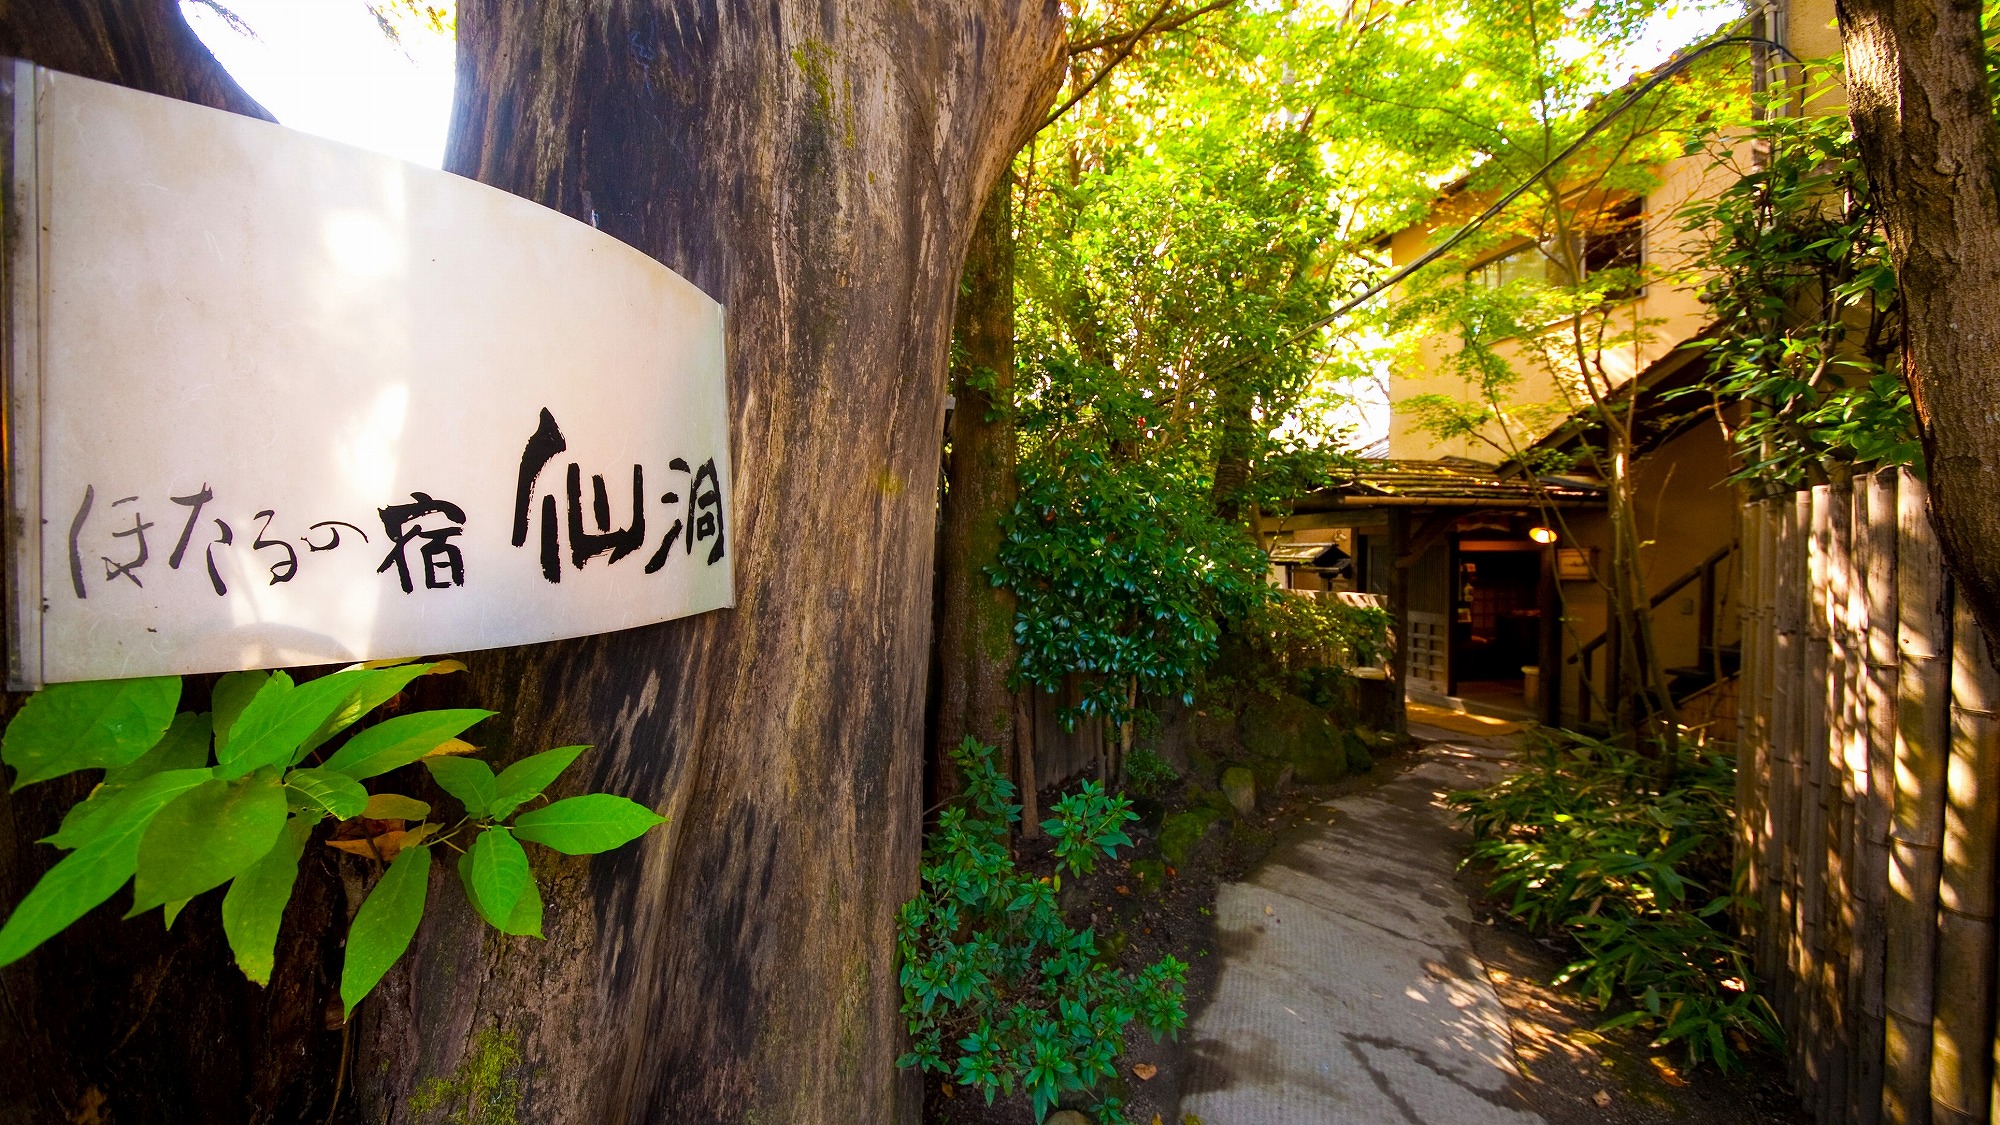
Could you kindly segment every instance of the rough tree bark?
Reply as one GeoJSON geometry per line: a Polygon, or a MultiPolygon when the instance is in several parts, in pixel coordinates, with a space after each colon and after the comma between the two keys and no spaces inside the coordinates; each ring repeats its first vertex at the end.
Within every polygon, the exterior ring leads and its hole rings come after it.
{"type": "Polygon", "coordinates": [[[1015,662],[1014,626],[1016,599],[1010,589],[993,585],[985,570],[996,561],[1005,518],[1017,498],[1015,423],[1011,412],[1014,377],[1014,251],[1011,179],[1004,176],[986,201],[972,235],[954,319],[958,348],[950,375],[955,404],[948,427],[951,451],[941,518],[937,563],[939,590],[936,621],[938,703],[934,749],[939,765],[937,798],[958,790],[947,753],[969,735],[1008,753],[1015,735],[1014,700],[1006,684],[1015,662]]]}
{"type": "Polygon", "coordinates": [[[431,914],[408,966],[373,1005],[354,1070],[368,1120],[416,1121],[418,1108],[510,1098],[521,1121],[913,1121],[915,1085],[892,1067],[902,1045],[892,935],[895,908],[916,889],[922,720],[930,606],[934,492],[953,297],[974,219],[1006,162],[1056,93],[1064,31],[1056,0],[765,0],[562,0],[538,5],[465,0],[459,5],[459,97],[446,166],[596,224],[684,274],[728,306],[735,494],[730,523],[740,602],[735,610],[630,632],[473,658],[473,694],[507,715],[505,757],[569,740],[600,744],[589,786],[632,795],[672,814],[670,826],[638,848],[554,868],[545,943],[494,937],[462,910],[431,914]]]}
{"type": "Polygon", "coordinates": [[[1978,0],[1839,0],[1837,7],[1846,60],[1849,106],[1864,164],[1882,204],[1906,318],[1904,375],[1911,389],[1925,449],[1933,518],[1961,596],[1969,601],[1989,643],[2000,642],[2000,505],[2000,420],[1991,405],[2000,401],[2000,369],[1991,360],[2000,350],[2000,138],[1992,115],[1978,0]]]}
{"type": "MultiPolygon", "coordinates": [[[[8,1122],[74,1121],[262,1123],[304,1120],[315,1108],[322,1115],[335,1081],[341,1036],[329,1030],[324,1006],[340,962],[334,921],[342,911],[340,886],[330,854],[315,857],[298,884],[270,989],[258,989],[234,970],[214,907],[195,904],[167,934],[155,924],[120,922],[116,906],[101,908],[0,976],[0,1119],[8,1122]]],[[[64,71],[261,118],[266,114],[220,67],[183,20],[173,0],[0,0],[0,53],[64,71]]],[[[0,797],[0,910],[17,902],[60,854],[37,843],[90,786],[83,778],[64,778],[0,797]]],[[[191,681],[183,706],[198,705],[206,686],[191,681]]],[[[20,697],[5,697],[0,720],[10,717],[20,697]]]]}

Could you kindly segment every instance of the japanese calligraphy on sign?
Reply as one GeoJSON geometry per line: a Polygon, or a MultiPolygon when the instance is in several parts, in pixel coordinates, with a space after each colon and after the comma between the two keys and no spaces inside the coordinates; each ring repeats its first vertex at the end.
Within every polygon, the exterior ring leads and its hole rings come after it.
{"type": "Polygon", "coordinates": [[[12,151],[5,153],[17,209],[10,229],[42,231],[38,246],[9,246],[7,387],[12,510],[10,678],[14,684],[332,662],[498,647],[635,627],[733,604],[722,309],[689,282],[590,226],[476,183],[236,116],[14,63],[12,151]]]}

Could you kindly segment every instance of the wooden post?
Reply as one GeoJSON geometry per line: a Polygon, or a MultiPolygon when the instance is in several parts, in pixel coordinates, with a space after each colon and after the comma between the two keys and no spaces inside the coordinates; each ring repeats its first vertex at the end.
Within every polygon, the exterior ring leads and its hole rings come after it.
{"type": "Polygon", "coordinates": [[[1886,935],[1884,992],[1885,1022],[1883,1120],[1891,1125],[1925,1125],[1930,1119],[1931,1026],[1934,1009],[1939,852],[1944,820],[1949,738],[1950,643],[1949,586],[1927,512],[1924,483],[1907,471],[1898,480],[1898,654],[1901,665],[1896,711],[1894,803],[1889,838],[1889,896],[1885,907],[1886,935]]]}
{"type": "Polygon", "coordinates": [[[1391,733],[1401,736],[1407,735],[1406,693],[1411,647],[1408,583],[1409,568],[1402,558],[1408,547],[1408,516],[1402,508],[1391,508],[1388,513],[1387,556],[1390,563],[1386,595],[1394,632],[1392,674],[1388,715],[1391,733]]]}
{"type": "Polygon", "coordinates": [[[2000,704],[2000,684],[1985,639],[1964,599],[1955,599],[1950,697],[1951,714],[1947,803],[1941,859],[1935,994],[1930,1082],[1932,1119],[1937,1125],[1982,1125],[1987,1122],[1993,1077],[1995,851],[1996,825],[2000,825],[2000,726],[1994,719],[2000,704]]]}
{"type": "Polygon", "coordinates": [[[1849,1125],[1876,1125],[1881,1120],[1884,1022],[1883,994],[1885,907],[1888,894],[1888,837],[1894,788],[1894,718],[1899,664],[1896,657],[1897,587],[1897,476],[1892,469],[1857,478],[1854,491],[1853,565],[1860,604],[1856,621],[1859,676],[1856,693],[1864,752],[1867,758],[1867,783],[1856,814],[1860,846],[1856,890],[1855,936],[1850,961],[1850,1014],[1854,1021],[1855,1076],[1849,1092],[1849,1125]]]}
{"type": "Polygon", "coordinates": [[[1538,663],[1541,670],[1539,685],[1540,697],[1535,702],[1540,721],[1553,729],[1562,725],[1563,645],[1563,626],[1564,604],[1557,575],[1557,547],[1551,542],[1541,548],[1537,602],[1540,614],[1538,663]]]}

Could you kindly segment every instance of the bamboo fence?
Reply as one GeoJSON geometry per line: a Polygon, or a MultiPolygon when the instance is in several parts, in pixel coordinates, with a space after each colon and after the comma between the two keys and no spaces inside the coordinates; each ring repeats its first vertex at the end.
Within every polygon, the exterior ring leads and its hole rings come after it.
{"type": "Polygon", "coordinates": [[[1954,598],[1931,527],[1922,483],[1891,469],[1747,504],[1743,525],[1742,666],[1738,686],[1738,850],[1748,943],[1786,1036],[1789,1070],[1804,1103],[1820,1125],[1949,1125],[2000,1120],[2000,1068],[1996,1068],[1996,873],[2000,866],[2000,679],[1983,636],[1954,598]]]}

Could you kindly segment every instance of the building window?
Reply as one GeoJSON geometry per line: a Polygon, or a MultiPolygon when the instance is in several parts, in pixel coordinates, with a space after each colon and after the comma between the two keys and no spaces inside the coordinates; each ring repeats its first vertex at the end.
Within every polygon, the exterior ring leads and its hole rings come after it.
{"type": "Polygon", "coordinates": [[[1548,272],[1545,256],[1538,245],[1530,243],[1487,260],[1468,271],[1467,282],[1489,289],[1497,289],[1521,280],[1546,281],[1548,272]]]}
{"type": "Polygon", "coordinates": [[[1636,274],[1644,263],[1645,223],[1645,197],[1632,197],[1611,206],[1595,216],[1583,236],[1581,259],[1585,276],[1616,270],[1627,271],[1632,275],[1605,293],[1606,300],[1613,301],[1631,300],[1643,294],[1644,288],[1636,274]]]}

